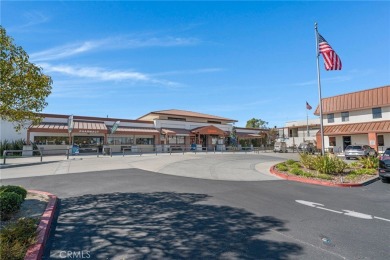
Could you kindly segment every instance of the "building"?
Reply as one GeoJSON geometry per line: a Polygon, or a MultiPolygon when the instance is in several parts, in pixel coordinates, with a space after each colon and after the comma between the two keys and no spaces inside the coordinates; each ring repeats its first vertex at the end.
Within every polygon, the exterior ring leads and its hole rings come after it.
{"type": "MultiPolygon", "coordinates": [[[[126,149],[145,152],[160,151],[168,151],[168,148],[184,150],[191,149],[203,150],[208,149],[225,150],[227,146],[231,145],[231,140],[233,129],[233,125],[237,120],[211,115],[182,110],[171,109],[151,112],[135,120],[127,119],[109,118],[52,114],[40,114],[44,118],[39,125],[30,125],[27,129],[23,129],[20,133],[16,133],[12,124],[3,120],[1,126],[2,133],[1,140],[25,139],[27,144],[34,144],[40,149],[49,150],[53,152],[62,153],[74,143],[80,147],[80,152],[102,151],[106,147],[110,147],[112,152],[120,152],[126,149]]],[[[264,137],[258,133],[266,131],[261,129],[252,129],[236,128],[237,138],[248,138],[253,139],[264,137]]]]}
{"type": "MultiPolygon", "coordinates": [[[[367,144],[378,151],[381,151],[387,147],[390,147],[390,85],[356,92],[354,92],[322,99],[322,108],[324,131],[324,143],[325,149],[331,149],[337,152],[342,152],[348,145],[355,144],[367,144]]],[[[317,148],[321,149],[321,135],[319,131],[316,136],[317,142],[317,148]]],[[[315,115],[320,115],[319,106],[315,111],[315,115]]]]}
{"type": "Polygon", "coordinates": [[[281,128],[278,128],[278,141],[284,141],[288,147],[292,147],[297,146],[301,143],[305,142],[309,142],[315,144],[317,143],[316,136],[317,133],[320,129],[320,121],[318,117],[317,119],[313,119],[300,121],[292,121],[286,122],[285,126],[281,128]]]}

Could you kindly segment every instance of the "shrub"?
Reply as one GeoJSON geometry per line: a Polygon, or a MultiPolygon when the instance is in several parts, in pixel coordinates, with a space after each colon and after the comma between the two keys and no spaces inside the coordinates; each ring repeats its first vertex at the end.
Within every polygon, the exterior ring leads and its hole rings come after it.
{"type": "Polygon", "coordinates": [[[310,155],[306,153],[301,153],[299,154],[300,158],[300,161],[303,166],[308,169],[314,170],[315,168],[315,162],[316,156],[310,155]]]}
{"type": "Polygon", "coordinates": [[[19,209],[23,201],[21,195],[18,194],[14,192],[4,192],[0,193],[0,208],[1,220],[6,220],[10,219],[11,215],[19,209]]]}
{"type": "Polygon", "coordinates": [[[297,161],[295,161],[291,159],[290,159],[285,162],[287,165],[291,165],[295,163],[297,161]]]}
{"type": "Polygon", "coordinates": [[[348,165],[352,168],[360,168],[363,166],[358,162],[353,162],[348,165]]]}
{"type": "Polygon", "coordinates": [[[316,177],[320,179],[331,180],[333,179],[332,176],[325,174],[317,174],[316,177]]]}
{"type": "Polygon", "coordinates": [[[36,240],[37,220],[29,218],[21,218],[16,222],[9,225],[0,231],[0,260],[17,259],[24,259],[26,253],[29,246],[33,244],[36,240]]]}
{"type": "Polygon", "coordinates": [[[297,162],[294,163],[290,165],[292,168],[301,168],[301,164],[297,162]]]}
{"type": "Polygon", "coordinates": [[[379,167],[379,158],[371,156],[367,156],[369,157],[363,157],[359,158],[359,163],[364,167],[362,168],[371,169],[375,169],[379,167]]]}
{"type": "Polygon", "coordinates": [[[279,164],[277,164],[276,167],[278,170],[283,171],[288,171],[288,167],[283,163],[279,164]]]}
{"type": "Polygon", "coordinates": [[[295,175],[303,175],[304,173],[304,171],[300,169],[296,168],[294,168],[289,171],[289,172],[295,175]]]}
{"type": "Polygon", "coordinates": [[[27,190],[22,187],[18,186],[8,185],[6,186],[0,186],[0,193],[7,192],[13,192],[20,195],[22,197],[22,201],[24,201],[27,195],[27,190]]]}
{"type": "Polygon", "coordinates": [[[326,156],[317,156],[315,159],[314,163],[314,167],[317,172],[321,174],[327,174],[342,173],[349,166],[345,162],[340,159],[336,157],[332,157],[328,155],[324,155],[326,156]]]}
{"type": "Polygon", "coordinates": [[[354,170],[349,173],[351,175],[372,175],[376,174],[377,170],[375,169],[371,169],[361,168],[363,169],[358,169],[354,170]]]}

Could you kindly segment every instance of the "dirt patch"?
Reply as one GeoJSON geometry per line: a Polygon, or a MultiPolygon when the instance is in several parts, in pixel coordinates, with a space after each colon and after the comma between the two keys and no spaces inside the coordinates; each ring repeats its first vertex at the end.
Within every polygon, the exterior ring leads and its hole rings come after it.
{"type": "Polygon", "coordinates": [[[28,218],[26,217],[39,219],[42,215],[46,208],[49,199],[48,196],[43,195],[39,194],[33,193],[28,192],[25,200],[22,204],[20,210],[14,214],[10,220],[6,221],[1,221],[0,229],[1,229],[7,225],[12,222],[14,222],[20,218],[28,218]]]}

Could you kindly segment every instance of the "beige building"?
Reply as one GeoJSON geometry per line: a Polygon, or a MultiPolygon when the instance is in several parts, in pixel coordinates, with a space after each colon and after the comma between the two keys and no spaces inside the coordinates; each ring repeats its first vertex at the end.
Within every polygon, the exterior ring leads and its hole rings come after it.
{"type": "MultiPolygon", "coordinates": [[[[325,98],[323,98],[323,114],[324,136],[324,143],[325,149],[331,148],[336,152],[342,152],[349,144],[368,144],[379,152],[390,146],[390,85],[376,88],[325,98]]],[[[317,147],[321,150],[321,136],[319,131],[317,134],[317,147]]],[[[319,116],[319,106],[314,113],[319,116]]]]}

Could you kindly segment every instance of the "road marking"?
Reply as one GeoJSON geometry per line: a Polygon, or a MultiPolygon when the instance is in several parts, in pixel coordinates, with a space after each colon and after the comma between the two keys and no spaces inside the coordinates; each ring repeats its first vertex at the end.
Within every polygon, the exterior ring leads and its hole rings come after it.
{"type": "Polygon", "coordinates": [[[315,207],[317,208],[325,210],[336,213],[341,214],[343,214],[343,212],[338,211],[334,210],[321,207],[315,207]]]}
{"type": "Polygon", "coordinates": [[[374,216],[367,214],[362,213],[350,210],[341,210],[345,212],[343,212],[323,207],[324,205],[319,203],[301,200],[294,200],[298,203],[311,207],[324,210],[335,213],[342,214],[346,216],[354,217],[364,219],[376,219],[390,222],[390,220],[388,219],[383,218],[374,216]]]}
{"type": "Polygon", "coordinates": [[[345,215],[359,218],[366,219],[373,219],[371,215],[366,214],[353,211],[347,210],[342,210],[345,211],[345,215]]]}
{"type": "Polygon", "coordinates": [[[378,219],[390,222],[390,220],[388,219],[378,217],[374,216],[375,219],[378,219]]]}

